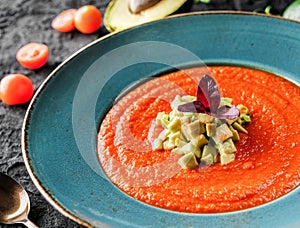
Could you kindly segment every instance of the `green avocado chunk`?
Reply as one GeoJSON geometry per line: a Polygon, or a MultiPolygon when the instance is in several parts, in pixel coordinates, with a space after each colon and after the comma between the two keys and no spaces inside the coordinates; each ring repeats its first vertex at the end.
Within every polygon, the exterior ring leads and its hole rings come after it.
{"type": "Polygon", "coordinates": [[[232,139],[231,138],[227,140],[222,143],[218,144],[217,146],[219,150],[220,154],[231,154],[236,152],[237,150],[232,139]]]}
{"type": "Polygon", "coordinates": [[[220,125],[220,126],[216,128],[216,133],[212,137],[216,144],[222,143],[223,142],[229,138],[231,138],[233,135],[232,131],[230,129],[227,124],[224,124],[220,125]]]}
{"type": "Polygon", "coordinates": [[[112,0],[109,4],[105,11],[103,20],[104,24],[108,31],[112,32],[115,31],[120,31],[137,25],[156,20],[161,19],[173,13],[183,6],[188,0],[165,0],[155,1],[154,4],[146,4],[141,7],[138,7],[138,3],[133,5],[133,1],[123,0],[112,0]],[[133,6],[139,10],[132,10],[133,6]],[[135,13],[131,11],[137,11],[135,13]],[[145,10],[145,5],[147,7],[145,10]]]}
{"type": "Polygon", "coordinates": [[[182,168],[187,169],[192,169],[197,167],[198,165],[198,163],[195,156],[193,152],[190,152],[186,154],[181,157],[178,161],[179,164],[182,168]]]}
{"type": "Polygon", "coordinates": [[[203,148],[201,160],[201,163],[205,163],[207,165],[212,165],[217,162],[217,158],[218,152],[216,148],[210,145],[205,145],[203,148]]]}

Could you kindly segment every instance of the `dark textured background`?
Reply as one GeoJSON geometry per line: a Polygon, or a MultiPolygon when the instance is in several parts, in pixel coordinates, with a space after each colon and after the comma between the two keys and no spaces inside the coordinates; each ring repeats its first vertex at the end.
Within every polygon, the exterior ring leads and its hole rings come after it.
{"type": "MultiPolygon", "coordinates": [[[[86,0],[0,0],[0,79],[5,75],[13,73],[21,73],[27,75],[34,83],[36,89],[39,85],[56,66],[77,50],[92,41],[108,33],[104,27],[95,33],[90,35],[85,35],[75,31],[67,34],[58,32],[52,29],[50,25],[53,18],[60,12],[65,9],[72,8],[77,8],[86,4],[91,4],[96,6],[103,13],[109,1],[107,0],[90,1],[86,0]],[[25,69],[18,64],[15,58],[15,54],[19,48],[29,42],[40,42],[48,45],[50,53],[49,59],[47,63],[43,68],[34,71],[25,69]]],[[[23,120],[28,104],[17,106],[8,106],[0,102],[0,171],[8,174],[20,182],[28,192],[31,202],[31,207],[29,218],[41,227],[81,227],[62,215],[51,206],[39,193],[29,177],[24,164],[21,151],[21,129],[23,120]]],[[[192,6],[191,11],[218,10],[233,10],[252,11],[256,9],[262,9],[269,5],[272,5],[272,13],[277,14],[281,14],[284,9],[292,0],[218,0],[211,0],[211,3],[207,4],[199,3],[192,6]]],[[[20,225],[0,225],[0,227],[23,227],[20,225]]]]}

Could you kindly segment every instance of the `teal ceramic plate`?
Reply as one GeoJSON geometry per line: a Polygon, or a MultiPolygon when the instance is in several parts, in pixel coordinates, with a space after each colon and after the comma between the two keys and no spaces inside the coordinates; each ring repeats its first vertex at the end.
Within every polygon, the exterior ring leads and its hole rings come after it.
{"type": "Polygon", "coordinates": [[[300,84],[300,24],[279,18],[254,14],[227,12],[215,12],[183,15],[150,23],[107,36],[90,44],[73,55],[56,69],[46,80],[35,95],[29,107],[23,127],[22,148],[26,165],[32,179],[45,198],[63,214],[86,226],[109,227],[275,227],[300,226],[300,189],[298,188],[285,196],[270,203],[251,209],[229,213],[213,214],[191,214],[174,212],[153,207],[135,200],[117,189],[104,175],[96,155],[96,135],[101,120],[114,101],[124,89],[136,82],[166,70],[191,64],[198,64],[202,61],[206,64],[231,64],[244,65],[269,71],[284,76],[296,83],[300,84]]]}

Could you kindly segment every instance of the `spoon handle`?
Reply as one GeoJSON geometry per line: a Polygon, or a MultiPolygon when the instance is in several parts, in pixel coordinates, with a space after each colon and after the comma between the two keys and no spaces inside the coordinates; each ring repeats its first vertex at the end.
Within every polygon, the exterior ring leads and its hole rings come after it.
{"type": "Polygon", "coordinates": [[[28,219],[27,219],[23,221],[22,220],[22,224],[23,224],[29,228],[38,228],[38,226],[37,226],[32,222],[28,219]]]}

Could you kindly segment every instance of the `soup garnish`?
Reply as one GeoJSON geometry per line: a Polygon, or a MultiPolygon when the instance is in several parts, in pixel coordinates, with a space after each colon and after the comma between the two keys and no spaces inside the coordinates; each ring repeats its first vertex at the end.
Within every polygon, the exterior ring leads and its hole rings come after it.
{"type": "Polygon", "coordinates": [[[223,166],[235,160],[235,153],[237,150],[234,143],[240,139],[238,132],[248,133],[244,126],[251,122],[250,113],[247,107],[241,104],[234,106],[231,98],[221,98],[217,83],[210,75],[204,75],[201,79],[198,85],[197,96],[181,96],[177,95],[171,104],[172,111],[168,114],[164,112],[159,112],[156,118],[156,124],[164,128],[153,142],[152,147],[153,150],[169,150],[173,153],[183,155],[179,158],[178,162],[182,168],[192,169],[204,165],[212,165],[220,161],[223,166]]]}

